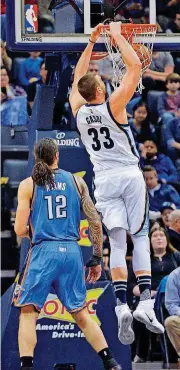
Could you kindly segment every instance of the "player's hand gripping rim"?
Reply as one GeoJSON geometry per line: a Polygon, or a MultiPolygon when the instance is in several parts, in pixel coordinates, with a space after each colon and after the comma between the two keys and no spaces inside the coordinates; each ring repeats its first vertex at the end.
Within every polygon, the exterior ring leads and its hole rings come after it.
{"type": "Polygon", "coordinates": [[[110,36],[117,35],[121,34],[121,23],[120,21],[118,22],[112,22],[109,24],[110,28],[109,30],[106,30],[106,33],[110,36]]]}
{"type": "Polygon", "coordinates": [[[90,39],[93,43],[97,43],[96,42],[100,36],[101,32],[101,29],[103,25],[101,22],[100,24],[98,24],[94,29],[93,27],[91,34],[90,39]]]}
{"type": "Polygon", "coordinates": [[[101,257],[92,256],[88,262],[86,264],[85,269],[89,268],[87,279],[86,277],[86,282],[94,284],[100,278],[102,270],[101,263],[101,257]]]}

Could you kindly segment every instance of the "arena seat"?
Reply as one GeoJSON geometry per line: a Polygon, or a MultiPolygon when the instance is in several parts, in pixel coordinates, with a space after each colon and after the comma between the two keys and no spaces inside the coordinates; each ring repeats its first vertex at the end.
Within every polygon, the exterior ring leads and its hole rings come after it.
{"type": "Polygon", "coordinates": [[[150,121],[154,124],[156,124],[158,121],[159,115],[158,117],[157,106],[159,96],[160,96],[165,92],[161,91],[157,91],[153,90],[151,91],[149,91],[147,95],[147,103],[150,114],[150,121]]]}
{"type": "Polygon", "coordinates": [[[3,151],[17,151],[15,150],[22,151],[28,151],[28,135],[27,126],[22,126],[14,127],[12,130],[10,126],[2,126],[1,129],[2,142],[1,149],[3,151]]]}
{"type": "Polygon", "coordinates": [[[28,161],[24,160],[10,159],[6,159],[3,164],[3,176],[9,178],[9,182],[8,183],[11,188],[17,188],[18,184],[24,179],[28,176],[27,175],[28,161]]]}

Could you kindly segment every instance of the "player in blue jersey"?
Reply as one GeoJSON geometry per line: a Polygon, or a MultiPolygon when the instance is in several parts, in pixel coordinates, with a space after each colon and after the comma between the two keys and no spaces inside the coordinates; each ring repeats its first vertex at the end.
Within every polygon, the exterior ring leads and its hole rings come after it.
{"type": "Polygon", "coordinates": [[[37,342],[36,331],[36,322],[39,314],[49,292],[52,284],[58,297],[62,303],[71,314],[79,327],[84,333],[87,340],[102,359],[105,369],[117,370],[121,368],[114,359],[109,349],[100,327],[91,319],[86,307],[86,291],[83,262],[80,248],[77,242],[79,240],[80,212],[81,203],[88,220],[91,239],[93,247],[93,255],[86,265],[89,270],[87,281],[94,284],[99,278],[101,274],[102,240],[102,227],[100,219],[90,198],[87,186],[84,180],[58,168],[59,157],[58,146],[54,140],[47,138],[40,140],[35,146],[35,165],[32,172],[32,177],[27,178],[20,183],[18,193],[18,205],[15,223],[15,233],[22,237],[29,237],[31,242],[30,250],[23,270],[16,285],[13,297],[13,304],[17,307],[21,307],[18,338],[21,363],[21,370],[32,370],[34,351],[37,342]]]}

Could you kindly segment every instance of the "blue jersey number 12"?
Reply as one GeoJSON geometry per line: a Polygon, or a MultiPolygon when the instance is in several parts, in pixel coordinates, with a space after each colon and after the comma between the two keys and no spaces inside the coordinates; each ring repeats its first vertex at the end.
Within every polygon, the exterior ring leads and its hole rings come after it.
{"type": "Polygon", "coordinates": [[[44,196],[44,199],[47,200],[47,204],[48,218],[49,219],[51,220],[55,218],[57,219],[62,218],[66,218],[67,216],[67,212],[64,208],[68,207],[67,206],[67,198],[63,195],[59,195],[55,197],[55,204],[56,202],[55,209],[55,216],[53,213],[53,200],[54,200],[52,195],[47,195],[49,196],[44,196]]]}

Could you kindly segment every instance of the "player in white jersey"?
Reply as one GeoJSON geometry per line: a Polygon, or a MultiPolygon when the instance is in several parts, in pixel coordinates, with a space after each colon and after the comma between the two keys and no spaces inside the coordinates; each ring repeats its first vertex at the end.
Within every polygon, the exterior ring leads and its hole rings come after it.
{"type": "Polygon", "coordinates": [[[70,102],[73,114],[77,120],[77,127],[94,167],[95,177],[95,190],[96,208],[101,213],[103,222],[108,230],[111,249],[110,266],[117,303],[115,310],[117,315],[119,328],[118,337],[123,344],[130,344],[134,339],[134,334],[131,327],[132,317],[126,301],[127,281],[127,269],[126,262],[127,242],[127,230],[131,235],[134,246],[133,255],[133,267],[139,287],[140,295],[140,303],[133,314],[136,319],[144,323],[149,330],[161,334],[165,329],[156,319],[151,298],[151,270],[148,231],[148,207],[146,187],[142,173],[139,167],[139,157],[127,118],[126,106],[136,90],[141,72],[141,63],[137,55],[131,46],[120,33],[120,22],[112,22],[110,26],[110,33],[120,50],[126,66],[126,72],[119,86],[106,102],[106,93],[105,86],[99,75],[93,76],[87,73],[93,47],[100,35],[102,25],[99,25],[93,30],[88,44],[81,56],[76,67],[73,86],[70,96],[70,102]]]}

